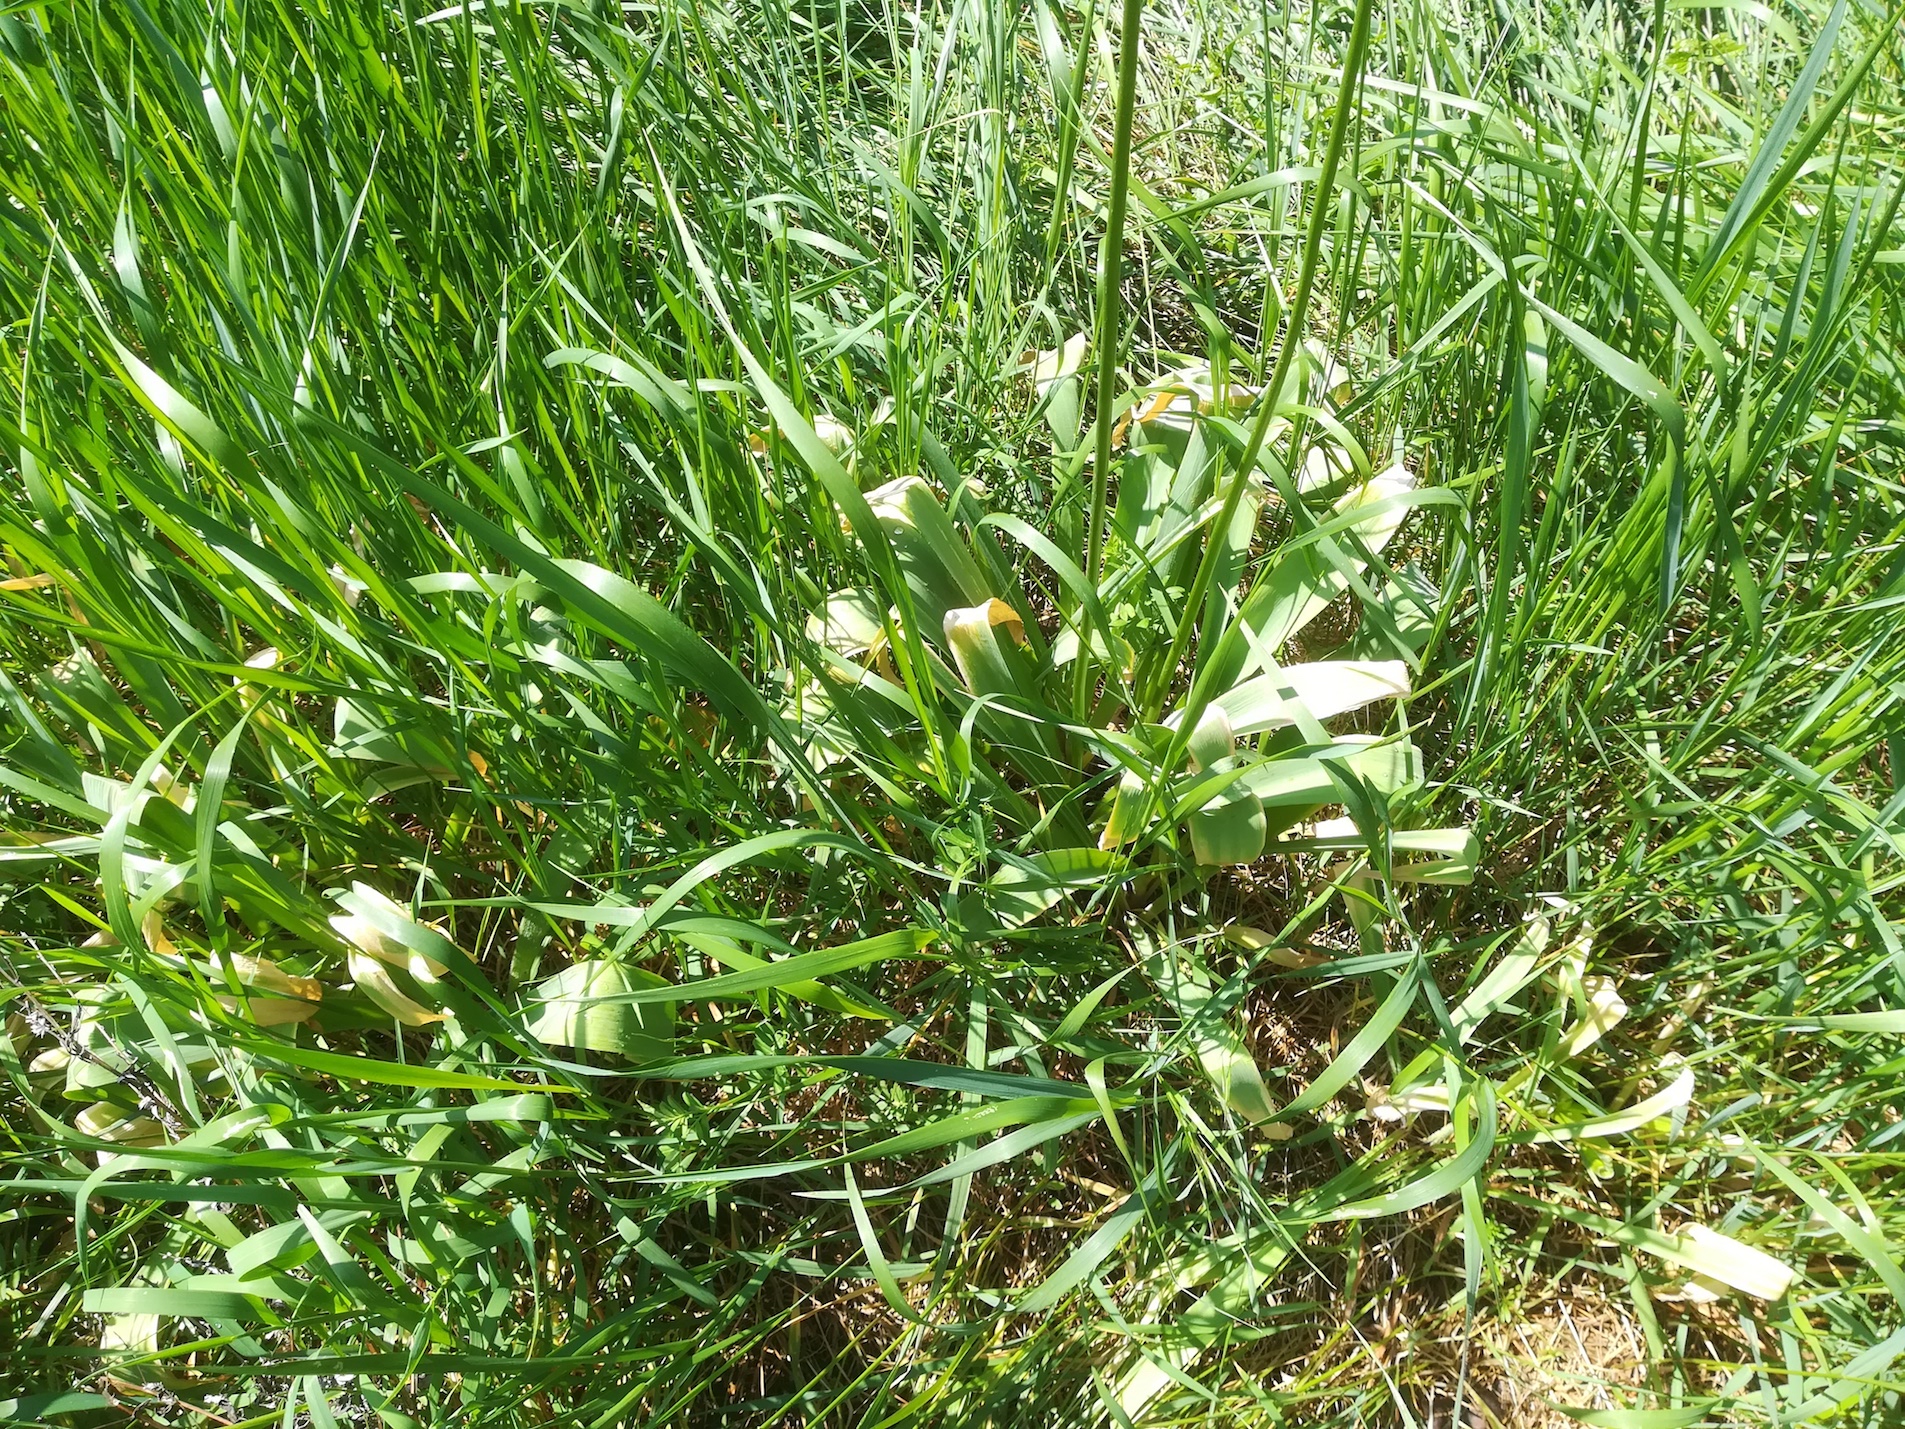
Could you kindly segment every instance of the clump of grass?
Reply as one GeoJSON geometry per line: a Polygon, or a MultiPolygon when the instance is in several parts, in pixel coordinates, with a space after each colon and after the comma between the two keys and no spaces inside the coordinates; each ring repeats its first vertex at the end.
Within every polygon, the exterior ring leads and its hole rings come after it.
{"type": "Polygon", "coordinates": [[[0,286],[8,296],[0,518],[0,910],[8,1116],[0,1264],[6,1417],[44,1423],[1315,1423],[1890,1423],[1898,1414],[1901,717],[1897,18],[1876,8],[1263,12],[1227,5],[1032,6],[275,7],[145,2],[0,14],[0,286]]]}

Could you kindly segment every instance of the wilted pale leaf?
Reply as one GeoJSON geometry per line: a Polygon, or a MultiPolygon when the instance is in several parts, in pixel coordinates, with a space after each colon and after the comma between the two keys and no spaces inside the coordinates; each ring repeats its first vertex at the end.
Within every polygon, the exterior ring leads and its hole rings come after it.
{"type": "Polygon", "coordinates": [[[1327,956],[1284,946],[1264,929],[1248,925],[1234,924],[1225,929],[1225,939],[1248,950],[1261,953],[1266,961],[1275,966],[1293,970],[1301,970],[1321,965],[1331,960],[1327,956]]]}
{"type": "Polygon", "coordinates": [[[1470,1040],[1486,1018],[1506,1007],[1537,976],[1539,960],[1552,938],[1548,919],[1535,917],[1525,926],[1507,953],[1450,1013],[1450,1022],[1461,1043],[1470,1040]]]}
{"type": "Polygon", "coordinates": [[[912,597],[923,635],[940,631],[949,610],[982,603],[1000,593],[993,590],[969,551],[966,542],[932,489],[917,476],[904,476],[868,491],[866,502],[886,534],[912,597]]]}
{"type": "Polygon", "coordinates": [[[1270,758],[1245,765],[1239,784],[1257,795],[1267,807],[1283,808],[1322,807],[1340,802],[1340,793],[1323,760],[1337,761],[1385,795],[1422,781],[1421,756],[1409,738],[1381,741],[1359,736],[1345,736],[1313,755],[1296,758],[1270,758]]]}
{"type": "Polygon", "coordinates": [[[154,1354],[159,1350],[158,1339],[161,1318],[158,1314],[137,1313],[102,1316],[98,1345],[104,1359],[110,1364],[122,1359],[154,1354]]]}
{"type": "Polygon", "coordinates": [[[1354,544],[1339,534],[1335,559],[1315,544],[1305,545],[1276,559],[1252,588],[1237,617],[1249,639],[1231,642],[1231,652],[1212,672],[1216,679],[1235,683],[1259,667],[1256,650],[1274,653],[1350,588],[1349,577],[1339,562],[1365,566],[1356,550],[1357,543],[1371,554],[1379,553],[1393,538],[1411,510],[1404,498],[1416,487],[1413,475],[1399,463],[1377,473],[1369,481],[1349,491],[1334,504],[1330,519],[1347,519],[1356,539],[1354,544]]]}
{"type": "Polygon", "coordinates": [[[1230,718],[1221,704],[1213,703],[1204,710],[1186,744],[1186,751],[1192,772],[1200,772],[1214,768],[1219,762],[1235,753],[1235,737],[1230,718]]]}
{"type": "Polygon", "coordinates": [[[237,1016],[246,1017],[261,1027],[283,1027],[318,1017],[318,1002],[324,998],[324,985],[314,977],[301,977],[290,974],[269,958],[254,958],[243,953],[232,953],[230,962],[216,954],[211,959],[211,977],[223,984],[228,965],[241,986],[266,996],[235,996],[219,992],[219,1005],[237,1016]]]}
{"type": "Polygon", "coordinates": [[[1447,1113],[1451,1107],[1447,1088],[1439,1083],[1413,1087],[1400,1091],[1393,1091],[1376,1082],[1365,1082],[1365,1109],[1375,1121],[1391,1124],[1399,1124],[1414,1115],[1424,1112],[1447,1113]]]}
{"type": "Polygon", "coordinates": [[[276,1027],[308,1022],[316,1016],[320,1009],[318,1004],[304,1000],[269,997],[235,997],[228,994],[216,994],[217,1002],[229,1013],[244,1018],[259,1027],[276,1027]]]}
{"type": "Polygon", "coordinates": [[[1119,783],[1107,802],[1109,806],[1105,826],[1098,840],[1099,850],[1108,850],[1121,846],[1137,836],[1143,821],[1143,812],[1148,793],[1145,780],[1136,772],[1126,769],[1121,774],[1119,783]]]}
{"type": "Polygon", "coordinates": [[[382,962],[353,948],[347,958],[350,974],[358,989],[384,1010],[406,1026],[417,1027],[444,1021],[451,1014],[426,1008],[401,989],[382,962]]]}
{"type": "MultiPolygon", "coordinates": [[[[1115,632],[1108,633],[1094,627],[1090,630],[1088,646],[1093,655],[1118,672],[1121,677],[1129,678],[1135,664],[1136,650],[1129,641],[1115,632]]],[[[1078,630],[1068,627],[1058,632],[1051,640],[1049,658],[1055,668],[1064,666],[1077,658],[1080,642],[1078,630]]]]}
{"type": "Polygon", "coordinates": [[[667,981],[654,973],[604,958],[576,963],[537,987],[540,1003],[529,1025],[530,1033],[546,1044],[616,1054],[638,1063],[666,1058],[672,1048],[674,1016],[672,1003],[635,1003],[614,1000],[635,991],[668,986],[667,981]]]}
{"type": "Polygon", "coordinates": [[[819,609],[808,616],[807,632],[810,639],[848,658],[857,658],[866,655],[885,639],[884,612],[873,595],[866,590],[844,590],[830,595],[819,609]]]}
{"type": "Polygon", "coordinates": [[[1012,658],[1017,647],[1025,643],[1024,624],[1016,612],[1002,600],[992,599],[980,605],[949,610],[944,618],[944,638],[960,676],[972,694],[1016,696],[1029,702],[1036,696],[1021,665],[1012,658]],[[1000,640],[999,631],[1004,631],[1010,646],[1000,640]]]}
{"type": "Polygon", "coordinates": [[[75,1127],[84,1135],[131,1147],[164,1145],[166,1138],[163,1126],[154,1119],[140,1115],[108,1102],[99,1102],[81,1109],[74,1117],[75,1127]]]}
{"type": "MultiPolygon", "coordinates": [[[[282,659],[281,652],[275,647],[266,646],[246,658],[244,663],[247,668],[263,670],[276,669],[282,659]]],[[[247,710],[252,710],[265,695],[264,687],[253,684],[238,676],[233,676],[233,684],[237,689],[239,702],[247,710]]]]}
{"type": "Polygon", "coordinates": [[[845,423],[827,413],[819,413],[812,421],[813,430],[823,445],[837,454],[851,446],[856,439],[853,429],[845,423]]]}
{"type": "Polygon", "coordinates": [[[422,951],[417,945],[429,941],[422,934],[426,931],[399,905],[366,883],[353,883],[352,893],[361,906],[377,916],[375,921],[365,913],[352,911],[334,915],[329,920],[332,927],[347,944],[391,966],[404,969],[420,979],[427,981],[443,975],[447,967],[442,961],[422,951]],[[409,937],[397,935],[415,930],[409,937]]]}
{"type": "Polygon", "coordinates": [[[214,980],[223,983],[227,966],[240,985],[267,995],[242,997],[219,993],[218,1000],[227,1011],[244,1017],[261,1027],[288,1025],[308,1021],[317,1014],[322,996],[322,985],[315,978],[289,974],[269,959],[233,953],[228,960],[215,954],[212,965],[214,980]]]}
{"type": "Polygon", "coordinates": [[[1541,1133],[1532,1139],[1536,1143],[1603,1138],[1638,1129],[1687,1105],[1691,1100],[1696,1084],[1692,1068],[1685,1068],[1661,1091],[1621,1111],[1569,1127],[1555,1128],[1541,1133]]]}
{"type": "MultiPolygon", "coordinates": [[[[282,997],[317,1002],[322,998],[322,985],[315,978],[287,973],[271,959],[234,953],[229,956],[229,966],[240,984],[248,988],[282,997]]],[[[222,974],[227,960],[216,953],[213,958],[214,970],[222,974]]]]}
{"type": "Polygon", "coordinates": [[[1394,882],[1446,886],[1468,885],[1474,881],[1479,863],[1480,841],[1471,828],[1396,831],[1389,836],[1393,859],[1389,875],[1394,882]]]}
{"type": "MultiPolygon", "coordinates": [[[[854,444],[855,435],[851,427],[824,411],[815,415],[810,422],[816,436],[829,451],[838,454],[854,444]]],[[[757,455],[765,455],[768,450],[768,440],[766,430],[749,433],[748,442],[749,449],[757,455]]]]}
{"type": "Polygon", "coordinates": [[[1031,367],[1031,376],[1036,390],[1042,397],[1053,383],[1078,371],[1082,364],[1089,346],[1089,336],[1081,331],[1071,336],[1059,348],[1026,354],[1024,359],[1031,367]]]}
{"type": "Polygon", "coordinates": [[[1379,700],[1406,696],[1411,690],[1410,671],[1402,661],[1340,661],[1294,663],[1244,681],[1224,694],[1214,704],[1226,712],[1238,737],[1292,725],[1297,722],[1298,708],[1319,721],[1358,709],[1379,700]]]}
{"type": "Polygon", "coordinates": [[[1709,1276],[1693,1275],[1683,1284],[1677,1287],[1663,1287],[1654,1291],[1651,1298],[1663,1302],[1677,1302],[1699,1305],[1711,1304],[1725,1298],[1728,1293],[1728,1287],[1709,1276]]]}
{"type": "Polygon", "coordinates": [[[1154,952],[1145,959],[1151,979],[1177,1014],[1197,1029],[1195,1041],[1200,1065],[1230,1109],[1255,1124],[1270,1122],[1280,1111],[1243,1039],[1227,1017],[1217,1016],[1209,1006],[1216,992],[1215,979],[1189,948],[1166,949],[1154,952]]]}
{"type": "Polygon", "coordinates": [[[1793,1269],[1769,1254],[1695,1222],[1674,1238],[1681,1262],[1697,1272],[1759,1299],[1775,1300],[1785,1293],[1794,1278],[1793,1269]]]}
{"type": "Polygon", "coordinates": [[[1563,1058],[1577,1057],[1593,1046],[1626,1015],[1628,1008],[1612,979],[1600,976],[1589,976],[1581,980],[1584,1007],[1581,1018],[1563,1037],[1558,1050],[1563,1058]]]}
{"type": "Polygon", "coordinates": [[[354,609],[359,605],[367,588],[366,583],[346,572],[342,566],[334,563],[329,569],[328,573],[334,589],[347,606],[354,609]]]}
{"type": "MultiPolygon", "coordinates": [[[[446,781],[454,776],[458,762],[456,754],[439,740],[418,730],[387,727],[376,713],[352,699],[340,698],[335,704],[333,720],[335,752],[344,757],[393,766],[393,773],[380,773],[374,782],[385,792],[427,780],[446,781]]],[[[470,755],[473,765],[477,757],[470,755]]]]}
{"type": "Polygon", "coordinates": [[[155,910],[146,914],[141,923],[141,931],[147,945],[154,954],[163,957],[171,956],[177,954],[177,949],[166,930],[160,913],[155,910]]]}

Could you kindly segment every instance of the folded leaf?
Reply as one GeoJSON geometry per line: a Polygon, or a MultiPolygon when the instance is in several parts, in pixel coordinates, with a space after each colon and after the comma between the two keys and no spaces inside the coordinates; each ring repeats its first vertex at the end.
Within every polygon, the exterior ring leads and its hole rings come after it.
{"type": "Polygon", "coordinates": [[[399,987],[384,964],[353,948],[348,955],[348,967],[356,987],[386,1012],[406,1026],[419,1027],[446,1020],[449,1014],[428,1009],[399,987]]]}
{"type": "Polygon", "coordinates": [[[1186,744],[1186,751],[1193,773],[1211,769],[1235,753],[1236,740],[1230,717],[1220,704],[1213,703],[1204,710],[1186,744]]]}
{"type": "Polygon", "coordinates": [[[1411,507],[1402,499],[1415,489],[1414,477],[1399,463],[1381,472],[1337,501],[1330,519],[1349,518],[1346,525],[1326,542],[1309,539],[1282,554],[1251,590],[1237,617],[1249,638],[1234,640],[1217,677],[1221,683],[1232,685],[1258,667],[1257,649],[1273,654],[1349,588],[1348,570],[1361,570],[1365,564],[1356,547],[1375,555],[1395,536],[1411,507]]]}
{"type": "Polygon", "coordinates": [[[1143,814],[1148,795],[1146,781],[1134,771],[1127,769],[1122,772],[1119,784],[1107,800],[1106,823],[1098,841],[1099,850],[1108,850],[1119,847],[1137,837],[1145,820],[1143,814]]]}
{"type": "Polygon", "coordinates": [[[1297,724],[1296,704],[1318,721],[1355,710],[1379,700],[1407,696],[1411,687],[1409,668],[1400,661],[1360,661],[1342,660],[1292,664],[1242,682],[1213,703],[1227,714],[1236,735],[1243,736],[1297,724]]]}
{"type": "Polygon", "coordinates": [[[1262,801],[1245,789],[1228,793],[1192,812],[1187,821],[1194,854],[1199,864],[1225,866],[1248,864],[1261,856],[1266,842],[1267,823],[1262,801]]]}
{"type": "Polygon", "coordinates": [[[1218,988],[1212,975],[1187,947],[1166,948],[1146,959],[1146,970],[1166,1001],[1193,1030],[1200,1065],[1230,1109],[1255,1124],[1269,1122],[1279,1111],[1258,1066],[1231,1020],[1221,1008],[1212,1006],[1218,988]]]}
{"type": "Polygon", "coordinates": [[[609,1053],[639,1063],[662,1060],[672,1052],[674,1011],[672,1003],[635,1003],[611,1000],[642,990],[668,986],[666,980],[651,972],[605,958],[576,963],[537,987],[540,1004],[529,1025],[529,1032],[545,1044],[609,1053]]]}
{"type": "Polygon", "coordinates": [[[960,913],[968,928],[979,934],[991,934],[1020,927],[1057,904],[1070,893],[1095,887],[1112,860],[1109,854],[1101,849],[1069,848],[1044,853],[1003,867],[981,886],[960,899],[960,913]]]}
{"type": "Polygon", "coordinates": [[[132,1147],[163,1145],[167,1139],[162,1124],[152,1118],[128,1113],[125,1109],[108,1102],[99,1102],[81,1109],[74,1117],[75,1127],[84,1135],[132,1147]]]}
{"type": "Polygon", "coordinates": [[[950,517],[926,483],[917,476],[896,479],[867,493],[867,503],[886,534],[913,599],[922,632],[939,632],[950,609],[983,603],[999,593],[991,588],[950,517]]]}

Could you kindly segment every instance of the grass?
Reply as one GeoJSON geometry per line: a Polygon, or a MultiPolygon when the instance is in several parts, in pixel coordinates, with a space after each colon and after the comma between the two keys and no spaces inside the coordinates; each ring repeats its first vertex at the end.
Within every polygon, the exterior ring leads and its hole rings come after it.
{"type": "Polygon", "coordinates": [[[1230,4],[504,4],[131,0],[0,11],[0,556],[0,967],[7,1006],[0,1251],[0,1420],[58,1424],[723,1424],[1886,1425],[1902,1415],[1905,703],[1905,243],[1899,11],[1884,4],[1260,8],[1230,4]]]}

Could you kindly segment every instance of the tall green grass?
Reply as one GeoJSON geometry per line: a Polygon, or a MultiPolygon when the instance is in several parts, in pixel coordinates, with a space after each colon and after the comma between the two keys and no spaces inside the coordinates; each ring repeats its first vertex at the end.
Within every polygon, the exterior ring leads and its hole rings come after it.
{"type": "Polygon", "coordinates": [[[1252,8],[1230,4],[453,4],[134,0],[1,12],[0,931],[7,1111],[0,1202],[0,1419],[61,1424],[1866,1424],[1901,1415],[1904,715],[1899,12],[1884,5],[1252,8]]]}

